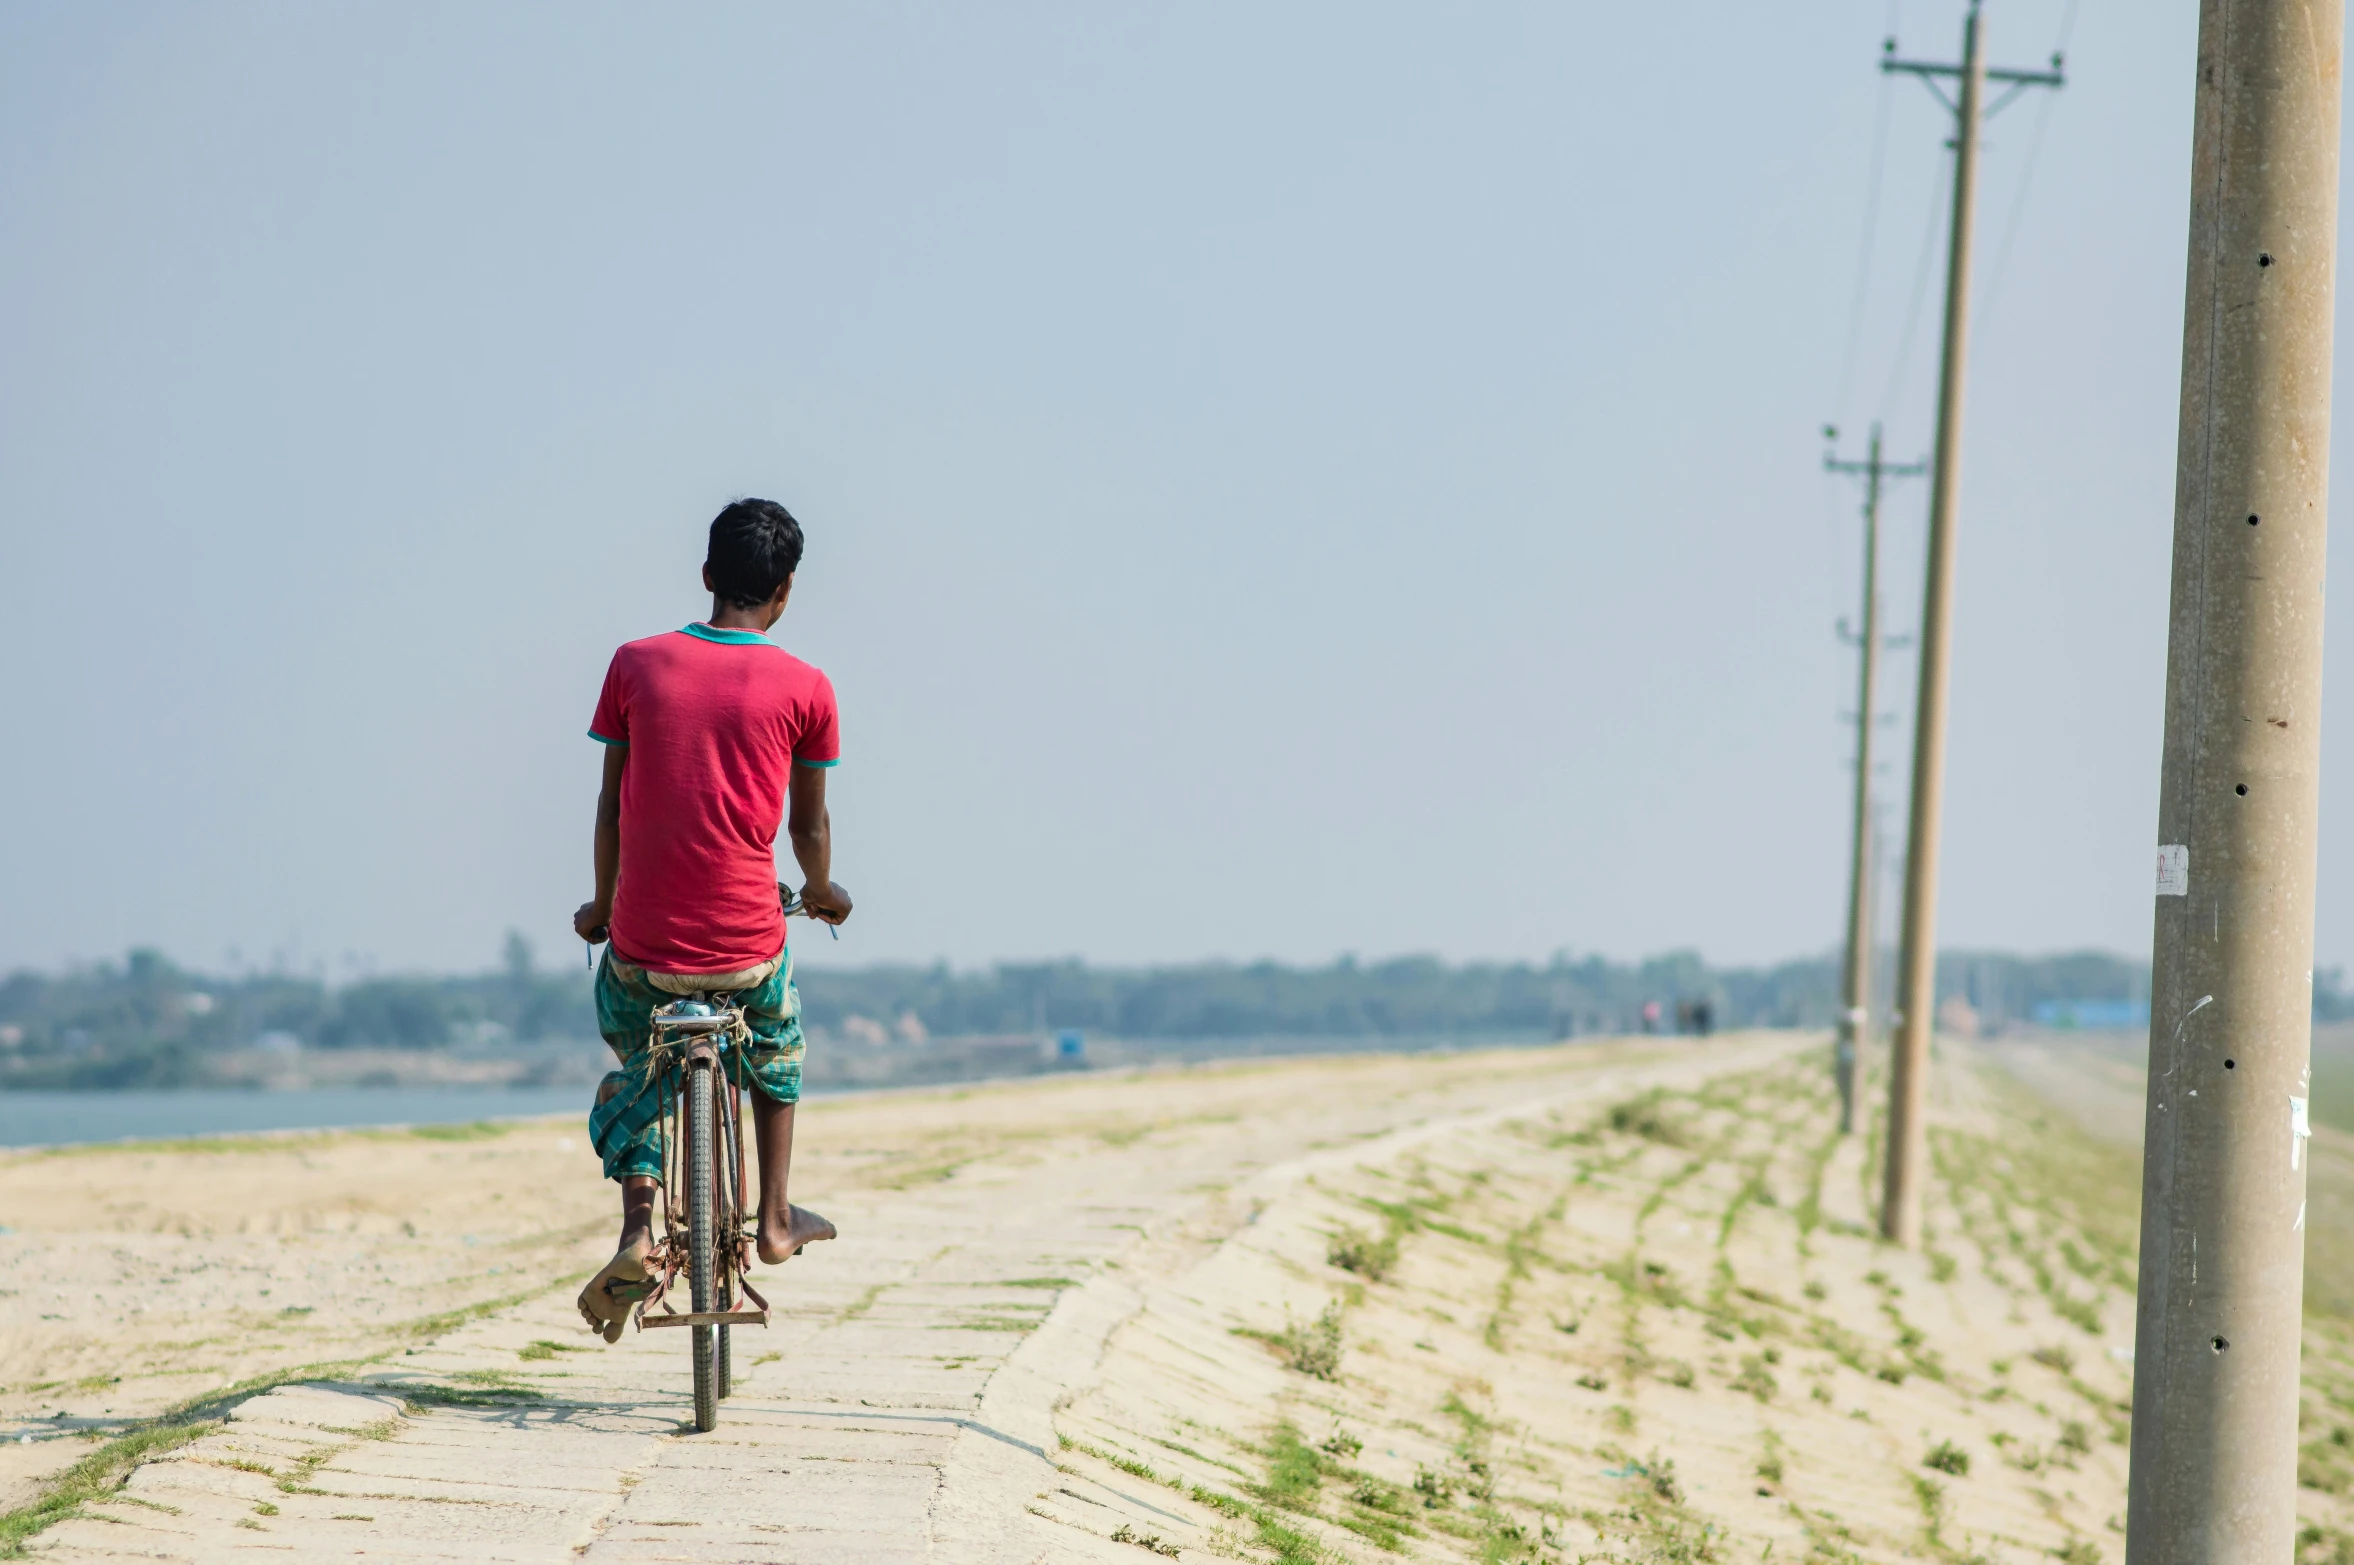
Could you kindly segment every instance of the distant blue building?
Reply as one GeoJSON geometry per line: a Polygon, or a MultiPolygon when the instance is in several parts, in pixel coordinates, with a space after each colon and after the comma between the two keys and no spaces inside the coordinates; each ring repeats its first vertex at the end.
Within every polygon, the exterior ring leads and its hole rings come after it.
{"type": "Polygon", "coordinates": [[[1064,1030],[1058,1036],[1056,1053],[1057,1063],[1067,1067],[1084,1065],[1084,1034],[1078,1030],[1064,1030]]]}
{"type": "Polygon", "coordinates": [[[2150,1013],[2147,1001],[2113,1000],[2040,1001],[2032,1007],[2032,1018],[2037,1025],[2064,1030],[2130,1030],[2148,1027],[2150,1013]]]}

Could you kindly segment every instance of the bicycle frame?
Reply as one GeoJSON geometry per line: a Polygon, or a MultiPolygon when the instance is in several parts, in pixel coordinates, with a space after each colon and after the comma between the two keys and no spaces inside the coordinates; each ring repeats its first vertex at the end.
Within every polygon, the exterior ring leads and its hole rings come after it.
{"type": "Polygon", "coordinates": [[[770,1306],[749,1281],[754,1244],[748,1175],[741,1142],[741,1091],[727,1068],[729,1053],[750,1041],[741,1010],[715,995],[676,1002],[656,1010],[646,1064],[658,1102],[665,1151],[662,1181],[664,1230],[647,1262],[656,1287],[635,1311],[638,1328],[698,1326],[767,1325],[770,1306]],[[689,1185],[687,1165],[693,1134],[688,1076],[697,1070],[712,1073],[714,1174],[713,1308],[678,1311],[667,1298],[671,1285],[691,1264],[693,1219],[684,1194],[689,1185]]]}

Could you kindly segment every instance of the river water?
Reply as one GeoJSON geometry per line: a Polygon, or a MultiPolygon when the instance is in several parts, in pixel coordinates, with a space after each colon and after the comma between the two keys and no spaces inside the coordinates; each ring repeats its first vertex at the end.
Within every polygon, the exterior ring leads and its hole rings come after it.
{"type": "MultiPolygon", "coordinates": [[[[558,1114],[575,1116],[583,1132],[595,1086],[585,1083],[565,1086],[331,1087],[291,1089],[141,1089],[66,1091],[0,1091],[0,1148],[57,1145],[270,1131],[415,1124],[432,1125],[558,1114]]],[[[1331,1037],[1288,1036],[1135,1042],[1089,1041],[1085,1062],[1096,1067],[1197,1064],[1217,1059],[1355,1052],[1418,1052],[1456,1047],[1455,1040],[1433,1037],[1331,1037]]],[[[805,1089],[805,1098],[818,1099],[851,1092],[987,1079],[1006,1073],[1002,1061],[975,1059],[931,1062],[956,1068],[929,1072],[887,1071],[871,1076],[849,1075],[805,1089]]],[[[1479,1040],[1486,1045],[1535,1043],[1541,1040],[1517,1037],[1479,1040]]],[[[937,1050],[900,1053],[948,1054],[957,1046],[954,1039],[937,1050]]],[[[1044,1068],[1033,1061],[1015,1075],[1044,1068]]]]}
{"type": "Polygon", "coordinates": [[[0,1148],[261,1131],[408,1124],[446,1124],[562,1113],[579,1116],[583,1130],[594,1087],[578,1085],[557,1087],[352,1087],[288,1090],[137,1089],[110,1091],[0,1091],[0,1148]]]}

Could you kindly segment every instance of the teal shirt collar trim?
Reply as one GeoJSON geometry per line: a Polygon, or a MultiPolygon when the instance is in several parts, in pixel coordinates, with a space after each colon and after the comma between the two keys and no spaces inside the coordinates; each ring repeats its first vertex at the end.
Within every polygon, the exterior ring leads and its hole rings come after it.
{"type": "Polygon", "coordinates": [[[701,622],[682,627],[682,633],[714,644],[774,646],[772,642],[762,635],[740,628],[717,628],[701,622]]]}

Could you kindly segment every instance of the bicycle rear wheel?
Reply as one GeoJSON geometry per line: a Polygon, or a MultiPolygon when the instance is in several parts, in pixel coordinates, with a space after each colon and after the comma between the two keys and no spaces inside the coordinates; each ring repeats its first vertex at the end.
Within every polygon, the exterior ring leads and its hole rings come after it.
{"type": "MultiPolygon", "coordinates": [[[[718,1222],[714,1148],[716,1121],[714,1070],[698,1064],[689,1066],[686,1123],[689,1157],[689,1277],[692,1309],[699,1314],[716,1309],[714,1253],[718,1222]]],[[[717,1412],[717,1357],[714,1326],[698,1324],[691,1327],[694,1392],[694,1419],[696,1430],[706,1432],[715,1428],[717,1412]]]]}

